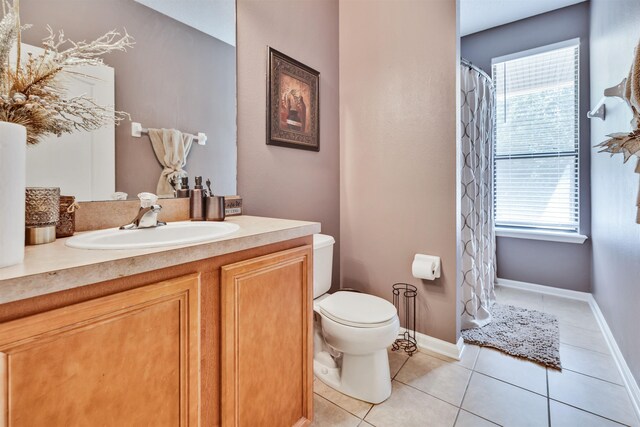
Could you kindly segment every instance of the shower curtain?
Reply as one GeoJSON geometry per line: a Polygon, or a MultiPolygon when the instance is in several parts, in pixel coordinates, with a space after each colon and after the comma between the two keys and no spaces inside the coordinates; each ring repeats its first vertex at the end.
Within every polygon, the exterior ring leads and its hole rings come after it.
{"type": "Polygon", "coordinates": [[[461,66],[461,158],[461,237],[462,265],[461,270],[462,280],[460,292],[462,329],[482,327],[491,321],[490,309],[495,299],[494,288],[495,276],[495,241],[493,207],[493,163],[492,159],[494,124],[494,91],[492,82],[487,74],[463,60],[461,66]]]}

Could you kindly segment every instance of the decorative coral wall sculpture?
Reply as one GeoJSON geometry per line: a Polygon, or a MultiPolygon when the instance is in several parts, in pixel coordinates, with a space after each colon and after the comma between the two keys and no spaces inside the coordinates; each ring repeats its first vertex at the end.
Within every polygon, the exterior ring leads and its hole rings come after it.
{"type": "MultiPolygon", "coordinates": [[[[626,83],[623,97],[632,110],[633,116],[631,121],[632,131],[628,133],[615,133],[607,135],[609,138],[595,147],[603,148],[598,152],[607,152],[613,154],[622,153],[624,158],[624,164],[633,156],[638,157],[638,161],[635,172],[640,174],[640,43],[634,51],[634,59],[626,83]]],[[[638,194],[636,203],[637,209],[636,223],[640,224],[640,188],[638,194]]]]}

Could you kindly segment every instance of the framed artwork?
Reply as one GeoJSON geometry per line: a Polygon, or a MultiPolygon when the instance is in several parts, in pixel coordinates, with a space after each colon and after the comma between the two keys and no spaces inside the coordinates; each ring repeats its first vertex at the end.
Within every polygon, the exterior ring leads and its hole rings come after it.
{"type": "Polygon", "coordinates": [[[267,144],[315,151],[319,151],[319,72],[269,47],[268,52],[267,95],[267,144]]]}

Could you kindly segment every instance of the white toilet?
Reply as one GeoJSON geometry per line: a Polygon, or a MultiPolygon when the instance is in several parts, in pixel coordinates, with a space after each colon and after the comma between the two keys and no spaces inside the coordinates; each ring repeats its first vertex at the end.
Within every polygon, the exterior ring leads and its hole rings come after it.
{"type": "Polygon", "coordinates": [[[335,242],[334,237],[317,233],[314,237],[314,310],[317,314],[314,329],[314,373],[317,378],[334,389],[358,399],[373,403],[379,403],[387,399],[391,393],[391,382],[387,349],[396,339],[400,326],[396,309],[390,302],[378,297],[358,292],[340,291],[330,295],[326,294],[331,286],[333,246],[335,242]]]}

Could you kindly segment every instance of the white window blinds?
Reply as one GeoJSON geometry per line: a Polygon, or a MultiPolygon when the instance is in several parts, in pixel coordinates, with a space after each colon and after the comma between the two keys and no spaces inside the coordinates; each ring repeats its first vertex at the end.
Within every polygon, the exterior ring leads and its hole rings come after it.
{"type": "Polygon", "coordinates": [[[577,39],[567,42],[509,57],[494,59],[492,66],[493,77],[496,90],[496,128],[494,154],[494,209],[496,226],[579,232],[579,45],[577,39]]]}

